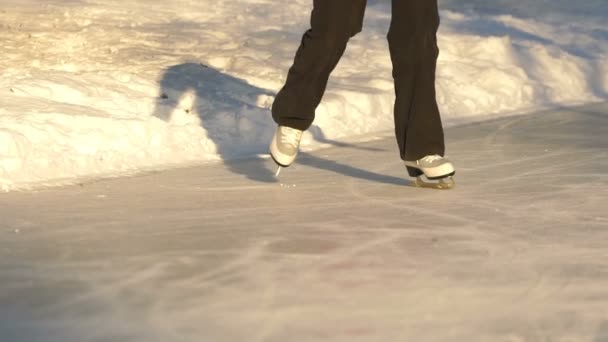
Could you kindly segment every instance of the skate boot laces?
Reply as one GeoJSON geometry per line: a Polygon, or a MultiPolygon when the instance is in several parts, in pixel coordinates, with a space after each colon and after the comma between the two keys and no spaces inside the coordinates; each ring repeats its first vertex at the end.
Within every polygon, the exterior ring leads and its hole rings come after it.
{"type": "Polygon", "coordinates": [[[428,164],[432,164],[438,161],[442,161],[444,158],[439,155],[430,155],[420,159],[420,162],[428,164]]]}
{"type": "Polygon", "coordinates": [[[280,140],[282,144],[286,144],[291,146],[294,148],[298,148],[299,146],[300,141],[302,133],[302,131],[288,127],[282,127],[281,130],[281,135],[280,140]]]}

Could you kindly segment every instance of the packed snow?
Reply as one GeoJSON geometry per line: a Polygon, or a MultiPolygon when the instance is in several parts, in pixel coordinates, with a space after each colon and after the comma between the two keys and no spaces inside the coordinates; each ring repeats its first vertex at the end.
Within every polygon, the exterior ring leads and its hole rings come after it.
{"type": "MultiPolygon", "coordinates": [[[[3,0],[0,11],[0,187],[6,191],[73,182],[84,177],[123,175],[146,170],[265,154],[274,126],[270,114],[273,97],[281,87],[303,32],[307,29],[312,0],[280,2],[265,0],[227,1],[187,0],[174,4],[156,0],[121,1],[115,0],[3,0]]],[[[608,32],[602,22],[608,14],[608,4],[603,0],[573,4],[565,1],[479,1],[445,0],[440,2],[442,22],[439,37],[440,55],[437,84],[438,100],[446,126],[562,105],[600,101],[608,97],[608,32]]],[[[314,127],[305,135],[303,150],[315,149],[332,140],[368,140],[392,130],[393,93],[390,60],[385,38],[390,19],[389,1],[370,1],[363,32],[354,38],[331,79],[314,127]]]]}

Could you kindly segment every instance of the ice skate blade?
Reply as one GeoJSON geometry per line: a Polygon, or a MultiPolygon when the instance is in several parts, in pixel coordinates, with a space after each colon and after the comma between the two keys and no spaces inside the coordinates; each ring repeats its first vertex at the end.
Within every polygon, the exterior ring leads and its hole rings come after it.
{"type": "Polygon", "coordinates": [[[437,182],[430,182],[426,181],[421,177],[417,177],[415,183],[415,187],[426,188],[444,190],[448,190],[454,188],[455,186],[455,182],[453,178],[454,177],[449,176],[438,180],[437,182]]]}
{"type": "Polygon", "coordinates": [[[277,165],[277,170],[274,176],[276,178],[278,178],[281,172],[282,168],[283,167],[279,165],[278,167],[277,165]]]}

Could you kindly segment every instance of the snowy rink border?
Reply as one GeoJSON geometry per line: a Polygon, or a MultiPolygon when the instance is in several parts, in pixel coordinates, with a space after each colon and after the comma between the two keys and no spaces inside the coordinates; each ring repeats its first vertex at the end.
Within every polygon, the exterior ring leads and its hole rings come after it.
{"type": "MultiPolygon", "coordinates": [[[[271,1],[232,3],[201,1],[176,9],[157,1],[123,3],[113,0],[62,2],[54,1],[38,7],[30,1],[3,4],[0,43],[3,59],[0,64],[0,189],[7,191],[67,184],[209,162],[264,155],[274,126],[269,114],[274,95],[281,86],[307,22],[310,9],[309,0],[295,0],[279,10],[271,1]]],[[[493,15],[443,9],[439,43],[441,53],[438,67],[437,92],[445,126],[450,126],[555,107],[602,101],[608,98],[608,34],[597,21],[573,22],[563,25],[548,19],[544,21],[499,14],[493,15]]],[[[341,142],[364,141],[391,134],[393,95],[390,61],[385,36],[390,18],[387,6],[372,1],[367,11],[364,31],[352,40],[345,56],[331,77],[326,96],[317,111],[315,125],[304,137],[302,148],[306,151],[341,142]]]]}

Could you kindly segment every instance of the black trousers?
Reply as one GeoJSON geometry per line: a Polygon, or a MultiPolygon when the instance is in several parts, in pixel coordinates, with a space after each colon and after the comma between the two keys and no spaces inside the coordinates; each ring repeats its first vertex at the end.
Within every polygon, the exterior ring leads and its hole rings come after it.
{"type": "MultiPolygon", "coordinates": [[[[387,37],[393,68],[393,75],[396,97],[394,107],[395,132],[402,160],[416,160],[428,155],[436,154],[443,155],[445,150],[443,130],[435,92],[435,76],[438,53],[436,34],[439,26],[439,17],[437,0],[392,0],[392,20],[387,37]]],[[[277,95],[272,110],[273,118],[277,124],[303,130],[308,129],[314,120],[315,110],[323,97],[329,76],[343,55],[349,39],[361,31],[366,4],[366,0],[314,0],[314,6],[311,17],[311,28],[305,32],[284,86],[277,95]]]]}

